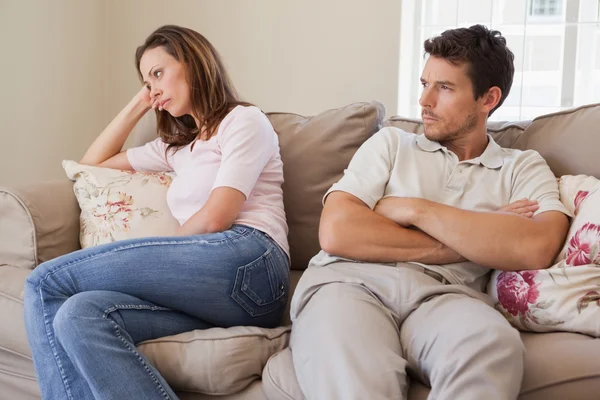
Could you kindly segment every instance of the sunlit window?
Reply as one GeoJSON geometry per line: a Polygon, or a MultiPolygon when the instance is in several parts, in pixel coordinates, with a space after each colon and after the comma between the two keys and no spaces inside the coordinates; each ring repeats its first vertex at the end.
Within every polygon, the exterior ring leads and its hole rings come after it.
{"type": "Polygon", "coordinates": [[[491,118],[497,120],[516,120],[531,119],[539,115],[585,104],[600,102],[600,39],[599,0],[403,0],[402,10],[398,114],[418,118],[420,114],[418,100],[421,89],[419,77],[425,62],[423,55],[423,43],[425,39],[439,34],[448,29],[481,24],[500,31],[506,37],[508,45],[515,55],[515,76],[510,93],[503,105],[491,118]]]}

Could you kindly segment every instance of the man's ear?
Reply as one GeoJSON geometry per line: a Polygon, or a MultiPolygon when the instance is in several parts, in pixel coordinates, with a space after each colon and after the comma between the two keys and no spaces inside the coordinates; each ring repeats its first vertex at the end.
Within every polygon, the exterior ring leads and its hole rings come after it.
{"type": "Polygon", "coordinates": [[[482,110],[489,114],[489,111],[495,108],[499,102],[502,96],[502,92],[500,88],[496,86],[492,86],[483,96],[482,110]]]}

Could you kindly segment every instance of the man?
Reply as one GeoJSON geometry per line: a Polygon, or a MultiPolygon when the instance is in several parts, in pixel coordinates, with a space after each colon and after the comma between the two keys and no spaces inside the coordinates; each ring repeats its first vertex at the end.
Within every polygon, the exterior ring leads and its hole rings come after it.
{"type": "Polygon", "coordinates": [[[325,195],[319,234],[323,251],[313,258],[292,299],[292,355],[300,387],[308,399],[406,399],[408,386],[407,373],[431,387],[430,399],[467,400],[516,399],[522,381],[524,349],[519,336],[483,293],[490,269],[515,270],[547,268],[558,252],[568,231],[567,211],[560,202],[556,179],[538,152],[500,148],[486,132],[487,117],[507,98],[514,74],[513,55],[500,33],[478,25],[447,31],[425,42],[426,63],[421,78],[423,90],[420,100],[425,135],[413,135],[394,128],[384,128],[367,141],[356,153],[344,175],[325,195]]]}

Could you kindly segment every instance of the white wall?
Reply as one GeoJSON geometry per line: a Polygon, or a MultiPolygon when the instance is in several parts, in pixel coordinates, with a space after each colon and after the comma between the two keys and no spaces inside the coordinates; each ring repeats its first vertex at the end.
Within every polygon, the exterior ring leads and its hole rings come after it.
{"type": "Polygon", "coordinates": [[[59,0],[0,0],[0,36],[2,40],[2,52],[0,70],[0,186],[49,179],[59,179],[64,177],[60,161],[64,158],[79,158],[94,137],[99,133],[106,122],[105,77],[106,44],[105,15],[106,6],[103,1],[59,0]]]}
{"type": "Polygon", "coordinates": [[[3,39],[0,99],[0,185],[65,178],[59,162],[63,159],[79,159],[91,142],[140,87],[134,65],[134,50],[155,29],[164,24],[182,24],[203,33],[220,52],[242,97],[267,111],[283,111],[311,114],[357,101],[381,100],[391,116],[397,108],[400,0],[305,0],[301,2],[285,0],[84,0],[0,0],[0,34],[3,39]]]}
{"type": "Polygon", "coordinates": [[[114,113],[134,94],[139,85],[133,65],[134,50],[149,33],[161,25],[169,23],[187,26],[200,32],[210,40],[222,55],[236,87],[245,100],[255,103],[265,111],[286,111],[311,114],[357,101],[381,100],[386,106],[390,115],[397,109],[397,91],[400,25],[400,0],[309,0],[299,1],[277,0],[229,0],[225,1],[205,0],[176,0],[167,2],[156,0],[111,0],[109,9],[110,86],[112,103],[108,109],[114,113]]]}

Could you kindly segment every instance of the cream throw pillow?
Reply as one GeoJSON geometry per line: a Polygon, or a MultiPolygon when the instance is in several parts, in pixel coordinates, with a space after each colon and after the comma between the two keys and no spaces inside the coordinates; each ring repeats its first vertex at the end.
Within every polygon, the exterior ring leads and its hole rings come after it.
{"type": "Polygon", "coordinates": [[[539,332],[562,331],[579,332],[600,338],[600,181],[593,177],[580,175],[578,176],[563,176],[559,181],[561,200],[568,210],[574,215],[566,241],[553,266],[544,270],[522,271],[494,271],[487,291],[497,303],[496,307],[517,329],[539,332]]]}
{"type": "Polygon", "coordinates": [[[173,389],[180,391],[219,395],[226,395],[239,392],[261,377],[265,365],[270,357],[288,346],[291,326],[269,329],[254,327],[235,326],[230,328],[212,328],[204,330],[197,330],[140,343],[137,347],[159,371],[173,389]]]}
{"type": "Polygon", "coordinates": [[[80,245],[84,248],[126,239],[153,236],[171,236],[179,224],[172,215],[166,203],[166,192],[173,178],[167,173],[147,173],[119,170],[85,165],[66,159],[62,164],[67,176],[74,181],[74,192],[81,210],[80,219],[80,245]]]}

